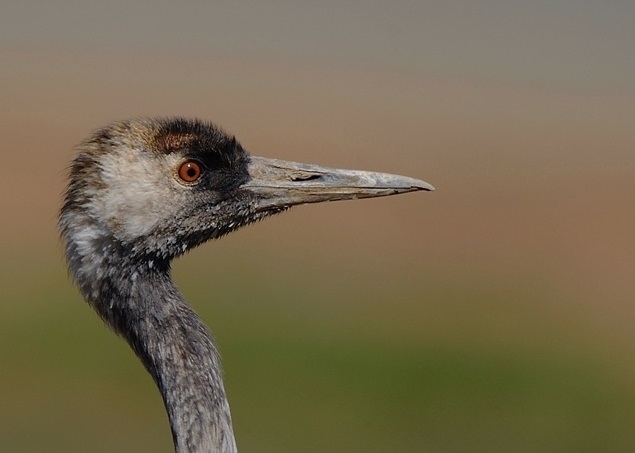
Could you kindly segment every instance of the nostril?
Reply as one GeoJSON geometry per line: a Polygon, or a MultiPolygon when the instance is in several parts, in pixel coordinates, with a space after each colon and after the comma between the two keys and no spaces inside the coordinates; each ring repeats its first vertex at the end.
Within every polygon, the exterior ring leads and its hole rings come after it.
{"type": "Polygon", "coordinates": [[[292,179],[293,182],[297,182],[314,180],[321,179],[322,176],[318,174],[312,174],[308,175],[302,175],[294,176],[292,179]]]}

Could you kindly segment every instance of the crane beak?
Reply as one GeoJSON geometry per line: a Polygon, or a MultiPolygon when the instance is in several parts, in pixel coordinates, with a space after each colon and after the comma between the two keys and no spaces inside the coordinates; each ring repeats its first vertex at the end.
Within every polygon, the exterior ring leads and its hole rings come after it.
{"type": "Polygon", "coordinates": [[[300,204],[387,196],[420,190],[429,191],[435,190],[433,186],[421,180],[392,174],[331,168],[314,165],[251,156],[248,168],[250,180],[240,187],[256,195],[258,200],[256,210],[260,212],[283,209],[300,204]]]}

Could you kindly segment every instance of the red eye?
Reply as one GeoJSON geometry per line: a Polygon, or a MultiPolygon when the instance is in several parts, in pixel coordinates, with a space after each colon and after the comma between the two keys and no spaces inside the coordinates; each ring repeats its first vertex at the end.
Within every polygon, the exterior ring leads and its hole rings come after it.
{"type": "Polygon", "coordinates": [[[190,183],[196,182],[200,177],[202,173],[202,169],[200,164],[195,161],[186,161],[181,163],[178,169],[178,174],[179,178],[185,182],[190,183]]]}

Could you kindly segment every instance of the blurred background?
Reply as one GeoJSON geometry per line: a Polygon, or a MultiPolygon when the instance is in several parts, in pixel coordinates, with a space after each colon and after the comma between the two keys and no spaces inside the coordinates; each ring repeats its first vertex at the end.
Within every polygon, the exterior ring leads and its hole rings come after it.
{"type": "Polygon", "coordinates": [[[8,0],[0,5],[0,130],[3,171],[0,180],[0,291],[0,452],[172,451],[169,427],[158,391],[125,343],[109,332],[69,282],[54,224],[73,147],[94,129],[114,120],[147,115],[198,117],[216,122],[235,135],[252,154],[332,166],[400,173],[430,181],[438,191],[380,199],[300,207],[201,248],[174,263],[176,282],[214,332],[222,352],[238,444],[241,452],[456,452],[460,451],[547,452],[635,451],[635,277],[635,3],[628,1],[468,1],[266,2],[70,1],[45,2],[8,0]]]}

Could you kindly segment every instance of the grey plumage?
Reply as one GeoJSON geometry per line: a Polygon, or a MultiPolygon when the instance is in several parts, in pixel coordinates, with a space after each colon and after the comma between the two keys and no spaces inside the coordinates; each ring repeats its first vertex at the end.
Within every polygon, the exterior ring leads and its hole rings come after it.
{"type": "Polygon", "coordinates": [[[230,412],[223,384],[220,357],[211,335],[203,323],[185,301],[170,277],[170,260],[207,240],[219,237],[242,226],[302,203],[381,196],[418,190],[433,190],[430,185],[418,180],[386,174],[334,169],[249,156],[235,138],[209,123],[178,119],[142,119],[117,123],[100,130],[81,145],[77,156],[71,165],[69,183],[58,223],[71,275],[86,300],[109,326],[126,340],[154,379],[161,392],[170,421],[176,452],[236,452],[230,412]],[[194,170],[182,166],[190,163],[194,170]]]}

